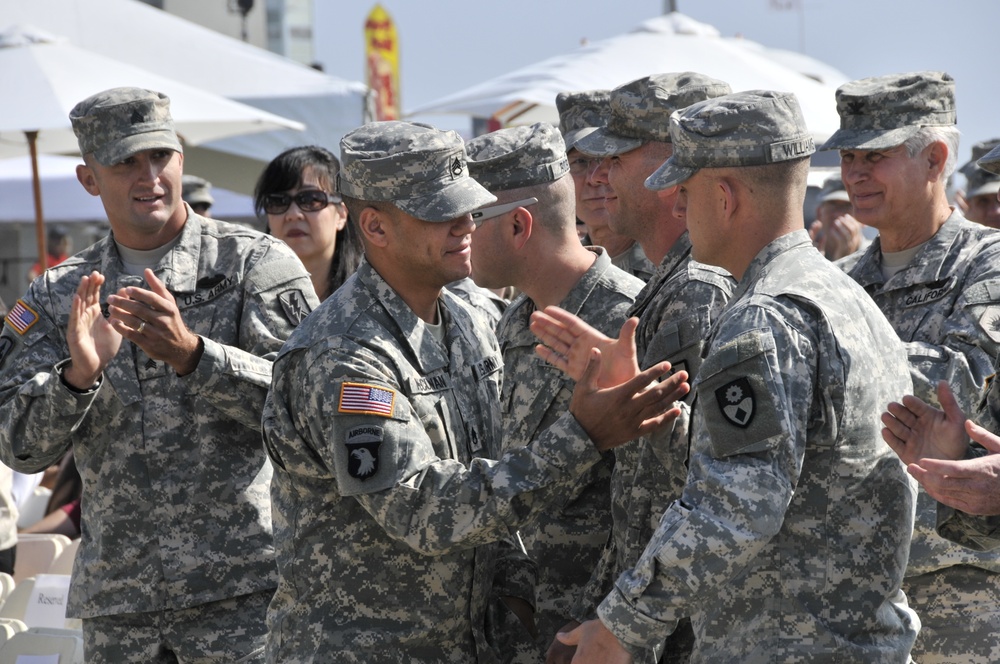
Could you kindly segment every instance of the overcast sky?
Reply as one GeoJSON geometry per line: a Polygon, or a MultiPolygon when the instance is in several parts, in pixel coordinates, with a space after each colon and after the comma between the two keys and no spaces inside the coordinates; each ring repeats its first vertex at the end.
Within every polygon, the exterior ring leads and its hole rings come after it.
{"type": "MultiPolygon", "coordinates": [[[[771,47],[800,51],[836,67],[851,78],[920,70],[944,70],[956,78],[959,126],[963,135],[958,163],[966,162],[973,142],[1000,135],[1000,95],[996,91],[1000,68],[995,46],[1000,28],[1000,0],[679,0],[675,0],[679,10],[697,20],[715,26],[723,36],[740,35],[771,47]],[[802,9],[778,10],[773,6],[792,4],[802,9]]],[[[575,50],[585,38],[591,42],[621,34],[664,11],[665,0],[509,0],[487,3],[464,0],[383,0],[382,5],[396,21],[401,51],[401,95],[404,112],[485,80],[538,61],[575,50]]],[[[331,75],[363,81],[363,21],[375,3],[315,1],[315,57],[331,75]]],[[[454,128],[461,128],[464,118],[442,118],[438,125],[454,122],[454,128]]]]}

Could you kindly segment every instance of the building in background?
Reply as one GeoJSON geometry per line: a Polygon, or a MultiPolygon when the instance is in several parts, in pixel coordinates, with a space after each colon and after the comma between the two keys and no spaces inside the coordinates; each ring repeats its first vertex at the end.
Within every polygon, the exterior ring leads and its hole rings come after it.
{"type": "Polygon", "coordinates": [[[312,0],[140,0],[144,3],[226,35],[268,50],[309,66],[314,64],[312,0]]]}

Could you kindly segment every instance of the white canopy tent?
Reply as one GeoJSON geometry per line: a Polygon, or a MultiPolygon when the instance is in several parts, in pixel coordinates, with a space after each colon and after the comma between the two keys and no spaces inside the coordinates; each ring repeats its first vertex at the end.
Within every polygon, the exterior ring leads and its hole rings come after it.
{"type": "Polygon", "coordinates": [[[735,90],[765,89],[794,92],[798,98],[807,122],[817,141],[823,141],[840,126],[834,100],[835,87],[847,78],[828,66],[810,66],[810,76],[796,71],[806,65],[805,55],[792,68],[778,61],[790,57],[780,52],[772,53],[758,44],[740,39],[724,39],[715,28],[675,12],[648,20],[631,32],[589,44],[567,54],[556,56],[497,77],[409,111],[410,115],[438,113],[459,113],[485,118],[495,118],[503,124],[526,124],[538,121],[559,122],[554,99],[559,92],[609,89],[647,75],[664,72],[696,71],[726,81],[735,90]],[[832,79],[828,84],[816,79],[824,77],[832,79]]]}
{"type": "MultiPolygon", "coordinates": [[[[53,223],[106,222],[107,216],[104,211],[100,198],[89,195],[77,180],[75,172],[77,164],[82,163],[79,157],[73,157],[39,154],[38,163],[46,222],[53,223]]],[[[34,222],[34,215],[31,168],[28,156],[0,159],[0,223],[34,222]]],[[[251,197],[219,188],[213,185],[211,192],[215,201],[212,207],[212,216],[222,219],[246,219],[255,217],[251,197]]]]}
{"type": "Polygon", "coordinates": [[[276,131],[213,142],[186,150],[185,169],[231,190],[250,193],[263,165],[287,147],[312,143],[337,151],[341,136],[364,122],[367,87],[361,83],[338,79],[278,55],[218,33],[134,0],[0,0],[0,17],[4,23],[27,23],[68,38],[71,43],[121,62],[125,62],[305,124],[305,131],[276,131]]]}

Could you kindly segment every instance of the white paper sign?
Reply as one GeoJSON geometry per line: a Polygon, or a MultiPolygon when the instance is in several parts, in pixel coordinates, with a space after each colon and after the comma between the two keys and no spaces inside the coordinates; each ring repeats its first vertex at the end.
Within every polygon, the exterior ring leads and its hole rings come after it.
{"type": "Polygon", "coordinates": [[[70,575],[43,575],[36,576],[35,584],[28,601],[23,620],[30,627],[44,627],[65,628],[65,614],[70,581],[70,575]]]}

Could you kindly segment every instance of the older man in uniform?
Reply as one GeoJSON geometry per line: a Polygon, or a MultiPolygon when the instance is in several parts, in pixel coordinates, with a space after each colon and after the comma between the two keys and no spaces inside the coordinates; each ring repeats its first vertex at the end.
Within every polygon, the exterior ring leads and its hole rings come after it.
{"type": "MultiPolygon", "coordinates": [[[[842,176],[858,220],[879,230],[879,236],[849,272],[884,313],[907,348],[915,395],[927,403],[937,404],[936,385],[943,380],[951,386],[962,410],[968,412],[976,405],[1000,349],[1000,333],[996,326],[1000,293],[1000,232],[968,221],[947,202],[946,181],[955,167],[958,142],[953,78],[943,72],[918,72],[863,79],[842,85],[835,94],[842,127],[822,147],[840,150],[842,176]]],[[[982,554],[954,545],[935,533],[936,503],[922,491],[904,590],[923,623],[913,654],[920,663],[963,661],[972,664],[1000,661],[1000,554],[982,554]]]]}
{"type": "MultiPolygon", "coordinates": [[[[571,316],[564,316],[559,323],[575,327],[576,333],[592,337],[590,343],[619,354],[637,353],[639,365],[643,367],[665,360],[695,376],[702,360],[704,345],[713,323],[729,299],[735,282],[723,269],[693,262],[684,217],[672,214],[676,189],[662,191],[659,198],[642,186],[645,180],[672,152],[668,129],[670,114],[693,103],[731,92],[728,84],[699,74],[671,73],[642,78],[612,90],[607,124],[577,141],[584,153],[604,156],[596,181],[615,185],[612,225],[624,224],[627,229],[642,229],[635,236],[659,263],[656,273],[638,296],[628,315],[639,318],[633,351],[631,335],[616,342],[571,316]],[[650,219],[633,219],[633,214],[649,214],[650,219]]],[[[602,558],[573,612],[576,622],[592,618],[598,602],[609,592],[615,577],[635,564],[667,507],[680,496],[687,473],[687,419],[685,414],[670,431],[665,430],[617,449],[612,486],[613,531],[602,558]]],[[[687,661],[693,637],[687,621],[671,638],[663,652],[663,662],[687,661]]],[[[551,654],[567,661],[571,653],[554,641],[551,654]]],[[[557,364],[578,378],[583,366],[557,364]]]]}
{"type": "Polygon", "coordinates": [[[71,446],[83,480],[83,533],[70,591],[68,613],[82,618],[87,662],[212,662],[263,661],[265,609],[276,584],[268,491],[271,470],[260,441],[260,418],[271,375],[271,360],[293,328],[317,303],[307,272],[289,247],[264,234],[198,216],[180,200],[183,158],[165,95],[135,88],[115,88],[83,100],[69,114],[85,163],[76,172],[86,191],[102,198],[112,233],[38,278],[9,312],[0,340],[0,459],[21,472],[35,472],[54,464],[71,446]]]}
{"type": "MultiPolygon", "coordinates": [[[[891,403],[883,417],[885,439],[908,465],[908,470],[937,502],[937,533],[950,540],[976,550],[990,550],[1000,547],[1000,420],[1000,384],[993,375],[987,378],[987,386],[972,419],[968,421],[946,383],[939,383],[939,398],[942,408],[938,409],[913,396],[904,397],[901,403],[891,403]]],[[[986,173],[1000,177],[1000,143],[989,152],[979,155],[978,166],[986,173]]]]}
{"type": "Polygon", "coordinates": [[[576,143],[603,125],[610,111],[610,92],[605,90],[571,93],[559,93],[556,98],[556,104],[560,119],[559,128],[565,143],[576,195],[576,217],[585,224],[590,244],[603,247],[607,250],[615,266],[646,282],[654,275],[655,267],[644,254],[640,245],[631,237],[619,234],[611,229],[605,201],[607,193],[605,185],[592,183],[588,176],[598,160],[582,153],[576,147],[576,143]]]}
{"type": "Polygon", "coordinates": [[[733,299],[716,323],[694,387],[690,471],[682,497],[669,507],[636,567],[621,576],[598,610],[599,618],[560,638],[577,645],[581,662],[620,662],[660,642],[682,616],[692,616],[696,638],[692,662],[905,662],[918,625],[900,590],[913,518],[916,491],[896,458],[880,438],[875,413],[884,399],[909,385],[905,354],[891,327],[858,286],[814,249],[804,228],[802,209],[813,142],[794,95],[755,90],[700,102],[671,116],[673,155],[646,183],[653,189],[680,186],[677,206],[685,212],[695,259],[724,267],[740,281],[733,299]]]}
{"type": "MultiPolygon", "coordinates": [[[[501,400],[505,448],[525,446],[540,435],[567,410],[575,382],[535,357],[534,348],[536,341],[529,328],[531,312],[554,304],[575,314],[605,334],[615,334],[626,319],[626,313],[644,283],[613,266],[605,249],[583,247],[575,236],[576,195],[563,140],[551,124],[537,125],[504,129],[471,140],[468,145],[470,175],[499,199],[491,212],[474,212],[477,229],[472,241],[472,272],[475,282],[493,289],[513,285],[521,293],[501,320],[497,333],[506,372],[501,400]]],[[[610,452],[584,475],[556,508],[542,514],[519,531],[537,575],[534,595],[536,624],[546,647],[571,617],[571,607],[596,564],[611,528],[609,496],[613,456],[610,452]]]]}
{"type": "Polygon", "coordinates": [[[464,145],[457,134],[403,121],[367,124],[342,138],[339,190],[364,241],[365,259],[355,274],[308,318],[279,354],[264,417],[265,442],[276,469],[272,487],[279,586],[269,611],[268,658],[276,662],[498,662],[495,645],[486,641],[484,617],[494,578],[495,542],[511,536],[528,517],[557,502],[587,470],[602,459],[600,451],[661,425],[679,412],[669,404],[684,392],[683,373],[645,390],[664,364],[611,390],[595,388],[596,360],[575,390],[568,409],[528,446],[511,450],[496,463],[501,440],[500,395],[503,365],[494,335],[464,303],[442,287],[471,273],[470,248],[474,210],[487,215],[496,198],[469,177],[464,145]]]}

